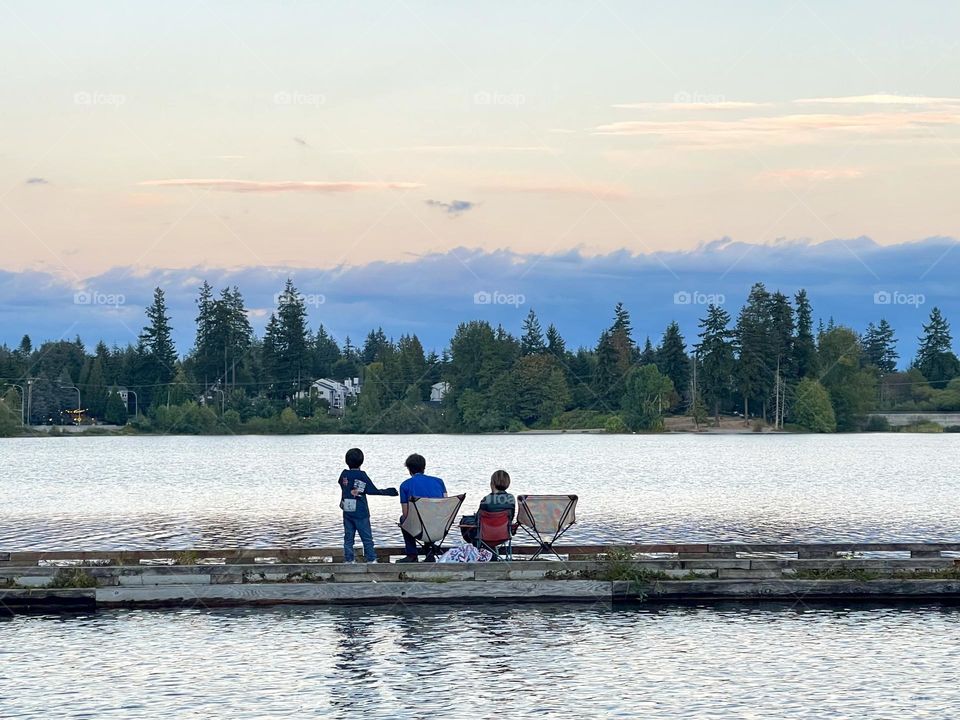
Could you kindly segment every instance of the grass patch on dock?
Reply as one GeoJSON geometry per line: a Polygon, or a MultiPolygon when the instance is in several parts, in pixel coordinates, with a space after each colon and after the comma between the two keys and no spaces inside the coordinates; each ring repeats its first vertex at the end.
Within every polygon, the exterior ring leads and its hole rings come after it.
{"type": "Polygon", "coordinates": [[[97,587],[97,581],[92,575],[79,568],[61,568],[54,576],[52,580],[47,587],[54,589],[77,588],[93,588],[97,587]]]}
{"type": "Polygon", "coordinates": [[[809,580],[846,580],[869,581],[883,579],[916,580],[960,580],[960,567],[925,570],[897,570],[885,572],[879,572],[867,569],[841,567],[826,569],[797,570],[794,574],[785,577],[784,579],[809,580]]]}

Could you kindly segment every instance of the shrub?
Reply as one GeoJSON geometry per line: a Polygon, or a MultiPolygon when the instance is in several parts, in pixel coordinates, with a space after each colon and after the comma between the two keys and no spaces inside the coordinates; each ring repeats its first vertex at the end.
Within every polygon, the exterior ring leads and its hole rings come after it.
{"type": "Polygon", "coordinates": [[[606,421],[604,425],[604,432],[609,433],[625,433],[629,432],[629,429],[621,416],[617,415],[611,415],[606,421]]]}
{"type": "Polygon", "coordinates": [[[875,416],[870,416],[864,428],[866,432],[890,432],[890,425],[886,417],[873,415],[875,416]]]}
{"type": "Polygon", "coordinates": [[[830,397],[825,388],[816,380],[804,378],[797,387],[794,411],[794,420],[800,425],[814,432],[827,433],[836,431],[837,423],[830,397]]]}

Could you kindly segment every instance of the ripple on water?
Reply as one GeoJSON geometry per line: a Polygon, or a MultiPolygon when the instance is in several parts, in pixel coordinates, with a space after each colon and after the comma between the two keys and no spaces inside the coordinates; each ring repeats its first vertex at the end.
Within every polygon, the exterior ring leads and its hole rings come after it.
{"type": "Polygon", "coordinates": [[[87,617],[58,618],[18,617],[0,622],[0,715],[21,718],[65,717],[252,718],[316,715],[375,718],[528,716],[629,717],[646,714],[675,718],[953,717],[960,706],[960,687],[956,682],[960,610],[931,607],[872,609],[860,608],[734,607],[615,610],[597,606],[523,606],[512,608],[486,605],[376,608],[295,608],[231,611],[110,612],[87,617]]]}
{"type": "MultiPolygon", "coordinates": [[[[572,541],[777,541],[960,540],[956,518],[960,513],[960,435],[874,435],[838,436],[607,436],[601,435],[511,436],[93,437],[0,440],[0,549],[91,549],[303,545],[336,545],[342,535],[336,481],[347,446],[362,445],[368,458],[365,467],[379,485],[396,485],[404,478],[403,459],[413,449],[427,456],[428,470],[444,477],[450,490],[468,493],[465,511],[480,501],[491,470],[504,466],[513,474],[515,492],[570,492],[579,494],[578,523],[566,536],[572,541]]],[[[398,543],[396,499],[372,498],[373,526],[380,542],[398,543]]]]}

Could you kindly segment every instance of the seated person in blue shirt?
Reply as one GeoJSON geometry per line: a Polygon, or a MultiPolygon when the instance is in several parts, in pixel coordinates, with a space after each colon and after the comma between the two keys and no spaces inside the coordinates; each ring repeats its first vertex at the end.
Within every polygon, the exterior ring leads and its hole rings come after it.
{"type": "MultiPolygon", "coordinates": [[[[399,493],[402,514],[400,520],[401,524],[407,516],[409,511],[408,504],[411,497],[422,498],[441,498],[447,496],[447,491],[442,479],[424,474],[426,463],[424,457],[416,453],[410,455],[404,463],[411,476],[400,484],[399,493]]],[[[397,562],[418,562],[418,549],[415,538],[402,529],[404,539],[406,556],[397,562]]]]}

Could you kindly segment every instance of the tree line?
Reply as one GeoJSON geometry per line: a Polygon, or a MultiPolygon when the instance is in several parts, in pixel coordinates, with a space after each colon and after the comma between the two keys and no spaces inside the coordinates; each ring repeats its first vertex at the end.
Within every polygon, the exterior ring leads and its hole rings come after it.
{"type": "Polygon", "coordinates": [[[480,319],[459,324],[443,353],[426,352],[415,333],[389,339],[381,328],[371,330],[360,344],[335,339],[323,325],[310,329],[304,298],[288,279],[262,336],[255,335],[239,287],[215,290],[205,281],[198,291],[194,344],[184,355],[177,352],[163,289],[156,288],[137,342],[121,347],[98,342],[91,353],[80,339],[44,342],[36,348],[27,334],[16,348],[0,347],[0,381],[7,384],[0,402],[0,432],[11,434],[25,415],[30,424],[62,422],[81,400],[84,418],[158,432],[489,432],[521,429],[602,427],[610,431],[658,431],[670,415],[688,414],[697,425],[718,423],[724,414],[777,427],[796,426],[821,433],[865,429],[867,412],[879,409],[960,410],[960,368],[947,319],[934,307],[924,327],[916,357],[901,371],[894,329],[881,317],[861,333],[831,320],[814,325],[812,306],[805,290],[791,297],[756,283],[735,317],[719,304],[706,307],[695,338],[686,339],[675,321],[667,326],[655,344],[648,335],[639,343],[627,308],[619,302],[595,346],[570,349],[554,323],[544,329],[535,311],[529,310],[517,335],[480,319]],[[317,378],[359,378],[363,384],[358,399],[336,415],[309,387],[317,378]],[[430,402],[432,386],[445,382],[443,402],[430,402]]]}

